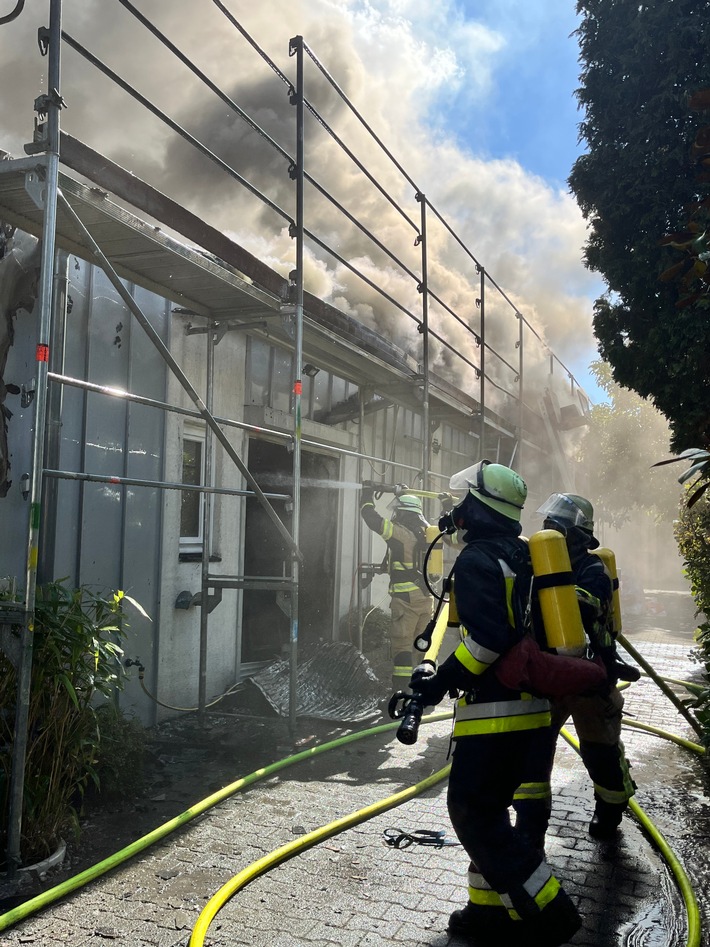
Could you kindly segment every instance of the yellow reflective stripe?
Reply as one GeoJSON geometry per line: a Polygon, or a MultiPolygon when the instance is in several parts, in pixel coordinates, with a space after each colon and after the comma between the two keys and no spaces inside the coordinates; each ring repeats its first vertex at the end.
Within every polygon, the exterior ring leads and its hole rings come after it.
{"type": "Polygon", "coordinates": [[[551,797],[551,786],[549,782],[534,782],[530,783],[524,783],[519,786],[514,795],[514,800],[539,799],[546,799],[551,797]]]}
{"type": "Polygon", "coordinates": [[[469,886],[468,891],[469,899],[472,903],[480,906],[503,907],[503,902],[500,895],[491,889],[485,889],[469,886]]]}
{"type": "Polygon", "coordinates": [[[457,660],[469,671],[475,675],[480,675],[490,667],[490,664],[483,663],[473,656],[464,641],[456,647],[454,654],[457,660]]]}
{"type": "Polygon", "coordinates": [[[415,583],[411,582],[401,582],[399,583],[391,583],[389,589],[390,587],[390,592],[406,592],[421,591],[415,583]]]}
{"type": "Polygon", "coordinates": [[[515,574],[508,564],[502,559],[497,559],[504,576],[506,592],[506,602],[508,622],[511,627],[515,628],[515,617],[512,604],[513,589],[515,578],[515,574]]]}
{"type": "Polygon", "coordinates": [[[455,722],[453,733],[454,739],[472,735],[492,734],[526,730],[549,726],[551,722],[551,716],[549,711],[543,713],[520,716],[459,721],[455,722]]]}
{"type": "Polygon", "coordinates": [[[384,520],[383,522],[381,535],[385,541],[389,540],[392,536],[394,527],[392,522],[389,520],[384,520]]]}
{"type": "Polygon", "coordinates": [[[398,676],[407,677],[411,677],[412,673],[412,667],[399,666],[395,666],[392,671],[393,675],[398,676]]]}
{"type": "Polygon", "coordinates": [[[599,610],[601,610],[601,603],[600,599],[581,587],[575,585],[575,592],[578,598],[580,598],[599,610]]]}
{"type": "Polygon", "coordinates": [[[598,784],[594,783],[594,789],[597,795],[605,802],[613,804],[622,804],[628,800],[634,792],[629,793],[628,789],[620,790],[618,791],[606,789],[598,784]]]}
{"type": "MultiPolygon", "coordinates": [[[[560,883],[552,874],[544,861],[523,886],[533,899],[541,912],[546,906],[552,902],[561,889],[560,883]],[[541,873],[547,879],[541,887],[535,892],[537,882],[541,873]]],[[[514,908],[509,895],[505,894],[501,896],[502,903],[507,907],[509,915],[512,920],[521,920],[520,916],[514,908]]]]}
{"type": "Polygon", "coordinates": [[[408,571],[414,568],[414,563],[408,563],[397,561],[391,563],[391,569],[394,571],[408,571]]]}
{"type": "Polygon", "coordinates": [[[635,793],[636,787],[630,775],[629,764],[625,754],[624,746],[621,740],[619,740],[618,746],[624,782],[624,787],[627,792],[627,798],[631,798],[635,793]]]}
{"type": "Polygon", "coordinates": [[[552,875],[547,882],[539,892],[534,897],[536,903],[542,912],[545,906],[554,900],[560,889],[560,882],[552,875]]]}

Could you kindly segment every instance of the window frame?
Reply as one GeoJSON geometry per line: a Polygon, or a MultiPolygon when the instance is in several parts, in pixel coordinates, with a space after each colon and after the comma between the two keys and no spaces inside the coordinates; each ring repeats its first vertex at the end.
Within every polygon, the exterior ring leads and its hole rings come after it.
{"type": "MultiPolygon", "coordinates": [[[[183,535],[182,510],[182,500],[186,493],[180,492],[181,500],[179,531],[179,553],[202,553],[204,542],[204,508],[205,496],[204,492],[190,491],[190,493],[196,492],[198,499],[198,531],[196,535],[183,535]]],[[[181,459],[180,482],[186,484],[185,475],[184,450],[186,442],[198,443],[200,447],[199,478],[198,483],[204,485],[205,479],[206,447],[206,432],[204,428],[186,423],[182,432],[180,453],[181,459]]]]}

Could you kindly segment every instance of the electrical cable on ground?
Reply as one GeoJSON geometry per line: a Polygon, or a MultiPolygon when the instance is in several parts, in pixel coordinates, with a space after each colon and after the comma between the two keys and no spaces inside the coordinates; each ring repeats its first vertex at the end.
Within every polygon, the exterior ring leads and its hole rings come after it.
{"type": "MultiPolygon", "coordinates": [[[[168,704],[162,701],[150,692],[144,683],[145,669],[139,660],[130,660],[126,662],[126,666],[138,664],[138,675],[141,688],[148,698],[163,708],[180,712],[197,712],[199,707],[181,707],[168,704]]],[[[232,695],[242,686],[242,682],[233,685],[226,691],[209,702],[205,704],[205,708],[209,708],[215,705],[227,697],[232,695]]]]}

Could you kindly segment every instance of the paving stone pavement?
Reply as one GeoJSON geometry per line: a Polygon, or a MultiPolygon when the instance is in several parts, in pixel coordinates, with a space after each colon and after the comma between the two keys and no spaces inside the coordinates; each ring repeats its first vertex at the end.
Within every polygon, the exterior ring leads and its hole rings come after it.
{"type": "MultiPolygon", "coordinates": [[[[445,765],[451,724],[440,722],[423,726],[416,746],[401,746],[391,733],[368,737],[289,768],[228,799],[133,860],[0,935],[1,946],[68,944],[74,947],[104,947],[112,943],[137,947],[184,947],[206,900],[235,874],[278,847],[424,779],[445,765]]],[[[444,830],[454,840],[446,810],[444,781],[428,792],[320,843],[251,882],[223,908],[209,929],[205,943],[211,947],[332,947],[463,947],[467,943],[446,932],[448,913],[465,903],[467,858],[459,846],[391,848],[384,843],[385,828],[444,830]]],[[[591,786],[575,752],[561,741],[554,776],[554,809],[547,845],[549,863],[584,914],[584,928],[569,942],[576,947],[683,947],[686,943],[685,910],[672,875],[634,818],[626,817],[617,842],[599,843],[589,838],[586,829],[593,806],[591,786]]],[[[703,947],[709,947],[710,914],[708,903],[710,808],[707,773],[697,758],[687,750],[643,731],[626,729],[624,740],[638,786],[637,801],[669,842],[689,876],[702,910],[703,947]]],[[[626,714],[694,741],[696,734],[652,682],[644,679],[626,691],[626,714]]],[[[630,639],[660,673],[686,679],[698,673],[688,656],[690,644],[647,633],[630,639]]]]}

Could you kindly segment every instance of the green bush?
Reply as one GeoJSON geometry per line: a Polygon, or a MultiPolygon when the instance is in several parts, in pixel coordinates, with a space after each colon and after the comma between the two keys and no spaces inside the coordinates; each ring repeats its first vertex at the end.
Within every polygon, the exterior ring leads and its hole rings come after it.
{"type": "Polygon", "coordinates": [[[706,493],[688,509],[685,498],[680,508],[679,518],[675,524],[675,535],[684,564],[686,573],[691,583],[691,590],[700,620],[695,636],[698,651],[697,660],[703,665],[705,683],[700,693],[688,702],[704,730],[704,741],[710,746],[710,661],[710,501],[706,493]]]}
{"type": "Polygon", "coordinates": [[[385,648],[389,648],[391,625],[391,617],[389,611],[384,611],[378,607],[363,609],[362,613],[358,612],[357,608],[352,608],[340,620],[340,631],[341,639],[350,641],[354,644],[358,644],[360,628],[362,628],[362,644],[363,652],[367,655],[385,648]]]}
{"type": "MultiPolygon", "coordinates": [[[[78,832],[78,810],[89,781],[98,786],[101,743],[98,708],[110,701],[125,682],[120,643],[123,636],[121,611],[124,595],[121,591],[102,597],[86,588],[70,589],[60,580],[37,588],[36,599],[22,826],[22,859],[27,864],[50,853],[63,833],[72,828],[78,832]]],[[[12,664],[0,653],[0,742],[0,826],[8,823],[8,791],[14,734],[14,711],[16,704],[16,676],[12,664]]],[[[6,841],[3,827],[0,836],[4,849],[6,841]]]]}

